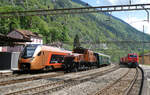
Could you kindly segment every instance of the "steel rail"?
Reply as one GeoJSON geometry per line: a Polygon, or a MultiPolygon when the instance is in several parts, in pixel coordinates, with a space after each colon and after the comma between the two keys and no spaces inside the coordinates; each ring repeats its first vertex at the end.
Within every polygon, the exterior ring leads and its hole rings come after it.
{"type": "Polygon", "coordinates": [[[112,69],[105,70],[101,72],[98,72],[82,76],[81,76],[74,78],[70,78],[65,80],[61,80],[53,83],[50,83],[35,87],[22,90],[14,92],[12,92],[4,95],[11,95],[22,94],[27,93],[33,91],[31,92],[36,92],[32,94],[35,95],[36,95],[36,94],[49,92],[50,93],[52,91],[57,91],[65,87],[68,87],[70,85],[76,85],[82,82],[84,82],[94,78],[98,75],[100,76],[101,74],[101,76],[107,73],[114,71],[119,68],[119,66],[115,66],[115,67],[110,68],[112,69]],[[39,90],[46,88],[48,88],[52,86],[59,86],[57,87],[56,87],[46,90],[39,92],[39,90]],[[83,77],[87,78],[85,77],[90,76],[90,78],[81,80],[82,81],[75,81],[81,78],[85,78],[83,77]]]}
{"type": "Polygon", "coordinates": [[[59,74],[55,74],[49,75],[51,74],[47,75],[34,76],[32,77],[22,78],[10,80],[4,81],[0,81],[0,86],[10,85],[11,84],[25,82],[29,81],[38,80],[40,79],[54,77],[64,75],[64,73],[57,73],[59,74]]]}
{"type": "Polygon", "coordinates": [[[138,69],[137,67],[136,69],[136,73],[133,80],[131,82],[129,86],[124,93],[124,95],[131,95],[128,93],[130,93],[134,85],[137,80],[139,74],[138,69]]]}
{"type": "Polygon", "coordinates": [[[130,72],[130,68],[126,73],[114,82],[111,84],[105,87],[101,90],[97,92],[94,94],[92,95],[100,95],[100,93],[106,92],[104,91],[110,88],[117,83],[126,76],[128,76],[126,75],[130,72]]]}
{"type": "Polygon", "coordinates": [[[27,16],[36,16],[49,15],[53,15],[68,14],[73,14],[88,13],[103,12],[109,12],[122,11],[126,11],[141,10],[149,10],[150,8],[150,4],[135,4],[131,5],[122,5],[106,6],[92,7],[88,7],[72,8],[56,9],[46,9],[36,10],[20,11],[16,11],[4,12],[0,12],[0,16],[1,18],[4,17],[9,17],[7,18],[12,17],[27,16]]]}
{"type": "MultiPolygon", "coordinates": [[[[94,95],[102,95],[100,94],[107,92],[105,91],[111,88],[116,84],[122,81],[122,79],[128,75],[131,69],[129,69],[128,72],[127,72],[122,76],[114,82],[109,85],[105,87],[101,90],[95,93],[94,95]]],[[[131,82],[132,85],[132,82],[136,82],[135,81],[137,77],[137,75],[138,73],[136,73],[133,80],[131,82]]],[[[131,86],[127,87],[129,88],[131,86]]],[[[130,90],[132,88],[128,89],[130,90]]],[[[137,68],[136,71],[137,72],[137,68]]],[[[126,95],[126,94],[125,93],[125,95],[126,95]]],[[[134,83],[133,83],[133,84],[134,84],[134,83]]]]}
{"type": "Polygon", "coordinates": [[[117,70],[119,67],[113,67],[115,68],[111,68],[109,71],[109,69],[102,72],[98,72],[93,74],[83,76],[75,78],[76,79],[72,79],[70,80],[65,82],[65,84],[54,88],[49,89],[34,93],[32,95],[47,94],[53,93],[54,92],[59,91],[64,88],[67,87],[69,87],[77,85],[91,80],[100,76],[104,75],[113,71],[117,70]],[[84,77],[86,77],[85,79],[81,79],[81,80],[79,79],[84,77]],[[87,76],[91,76],[89,77],[87,79],[87,76]]]}

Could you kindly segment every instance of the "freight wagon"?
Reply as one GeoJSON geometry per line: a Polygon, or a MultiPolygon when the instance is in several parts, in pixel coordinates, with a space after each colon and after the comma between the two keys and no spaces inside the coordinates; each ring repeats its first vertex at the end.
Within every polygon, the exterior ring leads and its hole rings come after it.
{"type": "Polygon", "coordinates": [[[120,58],[120,64],[127,65],[129,67],[137,67],[139,63],[139,58],[138,54],[134,53],[130,53],[125,57],[120,58]]]}

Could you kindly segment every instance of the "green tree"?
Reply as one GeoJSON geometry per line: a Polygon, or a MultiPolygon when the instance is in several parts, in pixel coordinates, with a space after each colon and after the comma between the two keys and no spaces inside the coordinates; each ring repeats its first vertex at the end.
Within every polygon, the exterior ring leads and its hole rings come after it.
{"type": "Polygon", "coordinates": [[[78,34],[77,33],[74,39],[74,48],[79,47],[80,47],[80,43],[78,34]]]}

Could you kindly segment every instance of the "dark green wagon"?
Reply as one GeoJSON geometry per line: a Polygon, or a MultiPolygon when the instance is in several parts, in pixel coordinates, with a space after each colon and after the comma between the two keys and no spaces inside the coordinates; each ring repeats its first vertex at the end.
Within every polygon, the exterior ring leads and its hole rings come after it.
{"type": "Polygon", "coordinates": [[[111,64],[110,60],[110,56],[100,53],[95,53],[95,55],[98,61],[97,62],[98,67],[110,65],[111,64]]]}

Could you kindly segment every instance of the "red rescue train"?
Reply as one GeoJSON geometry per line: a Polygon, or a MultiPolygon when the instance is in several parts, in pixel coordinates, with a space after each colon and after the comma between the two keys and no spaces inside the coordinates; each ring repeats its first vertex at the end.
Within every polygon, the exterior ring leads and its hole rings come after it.
{"type": "Polygon", "coordinates": [[[134,53],[130,53],[125,57],[120,58],[120,64],[127,65],[129,67],[137,67],[139,63],[139,58],[138,54],[134,53]]]}

